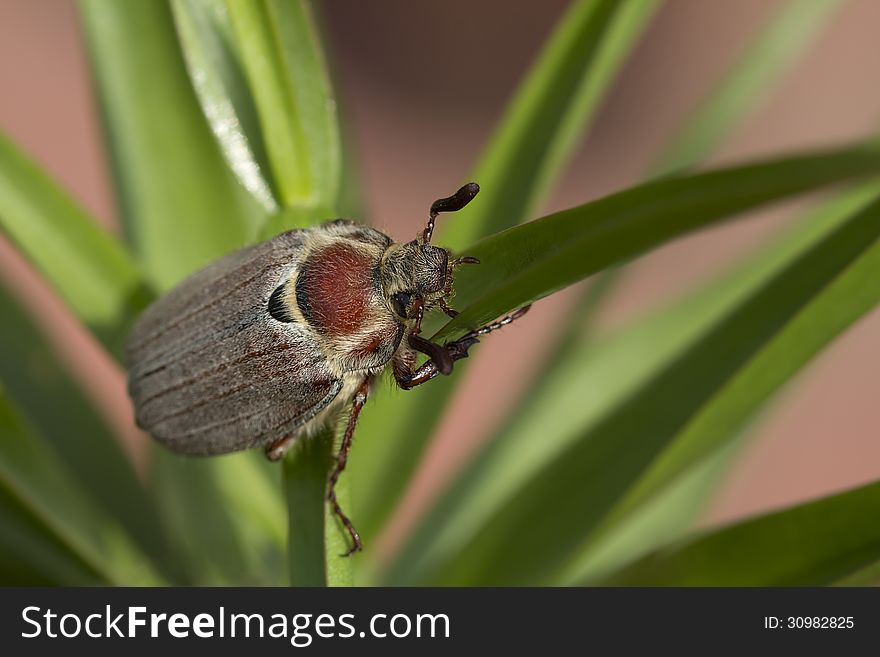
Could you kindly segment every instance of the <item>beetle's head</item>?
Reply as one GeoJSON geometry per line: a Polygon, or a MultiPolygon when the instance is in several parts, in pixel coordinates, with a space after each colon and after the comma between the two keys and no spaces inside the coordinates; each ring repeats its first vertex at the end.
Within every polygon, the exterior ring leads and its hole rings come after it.
{"type": "Polygon", "coordinates": [[[384,254],[381,265],[382,287],[393,312],[401,319],[412,319],[418,305],[427,308],[452,295],[453,275],[454,269],[460,264],[477,262],[474,258],[462,258],[450,260],[450,251],[430,244],[435,220],[439,213],[457,211],[469,203],[479,191],[477,183],[469,183],[458,190],[453,196],[436,201],[432,204],[427,226],[417,239],[407,243],[392,245],[384,254]]]}
{"type": "Polygon", "coordinates": [[[421,299],[427,308],[444,296],[451,294],[452,284],[452,268],[447,250],[415,240],[406,244],[393,246],[386,252],[381,268],[383,289],[394,313],[402,319],[411,318],[414,301],[421,299]]]}

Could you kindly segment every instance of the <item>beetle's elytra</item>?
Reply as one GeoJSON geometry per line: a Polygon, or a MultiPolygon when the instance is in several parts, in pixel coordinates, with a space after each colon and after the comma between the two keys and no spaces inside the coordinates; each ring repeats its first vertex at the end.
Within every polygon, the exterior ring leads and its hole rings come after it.
{"type": "Polygon", "coordinates": [[[480,190],[473,182],[431,205],[428,223],[417,239],[401,245],[376,229],[344,220],[331,221],[310,229],[293,230],[226,256],[194,274],[149,307],[134,326],[127,345],[130,390],[138,425],[175,452],[190,455],[214,455],[263,445],[270,460],[280,459],[293,441],[337,417],[342,408],[350,405],[349,419],[335,467],[328,480],[328,500],[352,537],[351,553],[362,548],[359,535],[336,501],[334,487],[346,462],[357,419],[373,380],[390,364],[397,383],[406,390],[452,371],[455,360],[463,358],[480,337],[518,318],[527,308],[442,346],[419,335],[424,311],[438,307],[451,317],[457,314],[447,304],[457,266],[478,263],[472,257],[451,258],[449,251],[430,244],[437,214],[462,209],[480,190]],[[429,358],[417,368],[418,352],[429,358]]]}

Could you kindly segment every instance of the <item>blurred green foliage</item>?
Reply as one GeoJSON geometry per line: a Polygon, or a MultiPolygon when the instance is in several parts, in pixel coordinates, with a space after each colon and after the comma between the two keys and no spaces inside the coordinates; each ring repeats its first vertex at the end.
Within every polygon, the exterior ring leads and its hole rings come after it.
{"type": "MultiPolygon", "coordinates": [[[[379,388],[368,404],[340,491],[369,547],[355,558],[342,559],[347,539],[323,499],[336,438],[332,429],[296,446],[280,468],[254,453],[186,461],[155,447],[148,477],[139,479],[93,400],[79,388],[13,294],[0,293],[5,310],[0,349],[0,577],[7,584],[244,584],[345,585],[353,582],[408,584],[819,584],[876,582],[880,551],[876,527],[877,483],[731,526],[692,534],[692,524],[759,414],[803,365],[880,301],[880,151],[873,142],[689,174],[756,106],[841,3],[830,0],[793,0],[769,23],[659,156],[653,170],[668,175],[548,217],[534,216],[554,187],[620,69],[659,5],[656,0],[573,1],[515,95],[473,171],[484,190],[462,221],[450,222],[437,240],[483,260],[479,272],[462,270],[457,291],[461,316],[435,329],[437,337],[450,337],[671,241],[773,202],[841,183],[850,184],[747,260],[613,337],[596,341],[587,329],[612,280],[585,295],[560,343],[524,396],[385,564],[369,546],[399,500],[463,371],[401,396],[379,388]]],[[[351,188],[334,95],[310,4],[283,0],[79,0],[125,239],[107,233],[5,137],[0,136],[0,228],[117,360],[127,330],[148,301],[227,250],[289,228],[313,226],[347,206],[351,188]]]]}

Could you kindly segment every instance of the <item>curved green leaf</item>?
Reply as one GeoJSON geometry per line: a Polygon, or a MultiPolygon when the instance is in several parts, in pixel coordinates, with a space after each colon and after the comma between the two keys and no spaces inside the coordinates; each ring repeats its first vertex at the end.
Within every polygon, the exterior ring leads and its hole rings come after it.
{"type": "MultiPolygon", "coordinates": [[[[644,507],[656,506],[656,499],[668,488],[678,486],[677,479],[690,476],[689,471],[703,468],[703,461],[715,461],[719,453],[731,452],[740,441],[739,436],[780,386],[808,362],[811,356],[866,311],[857,291],[849,298],[832,284],[796,318],[704,407],[689,424],[655,459],[648,469],[631,488],[625,498],[588,539],[572,563],[561,569],[560,582],[567,584],[583,580],[601,571],[596,562],[596,545],[608,541],[607,535],[619,533],[621,525],[631,524],[644,507]],[[834,321],[830,325],[824,315],[832,310],[826,303],[838,303],[846,299],[845,309],[833,308],[834,321]]],[[[797,244],[807,244],[847,217],[860,210],[880,195],[880,184],[870,183],[847,193],[825,204],[774,250],[778,261],[797,244]]],[[[643,552],[671,535],[667,533],[656,542],[642,541],[638,551],[643,552]]],[[[847,274],[848,281],[856,281],[851,272],[847,274]]]]}
{"type": "Polygon", "coordinates": [[[859,488],[729,526],[657,552],[603,581],[604,585],[643,586],[817,586],[830,584],[872,564],[880,558],[880,524],[875,521],[880,502],[880,481],[859,488]]]}
{"type": "Polygon", "coordinates": [[[454,222],[445,222],[439,226],[440,241],[454,249],[466,246],[480,237],[517,224],[530,217],[548,193],[598,109],[617,72],[659,4],[656,0],[577,0],[565,13],[509,105],[472,175],[482,186],[480,202],[464,209],[454,222]]]}
{"type": "Polygon", "coordinates": [[[875,587],[880,586],[880,559],[847,575],[833,582],[833,586],[868,586],[875,587]]]}
{"type": "Polygon", "coordinates": [[[160,582],[149,561],[126,536],[115,523],[95,508],[68,477],[63,465],[41,439],[21,422],[2,390],[0,392],[0,510],[10,513],[0,525],[0,550],[10,549],[19,561],[67,584],[103,583],[114,584],[156,584],[160,582]]]}
{"type": "MultiPolygon", "coordinates": [[[[649,168],[650,177],[696,166],[707,157],[738,127],[749,117],[818,34],[842,4],[842,0],[791,0],[754,38],[731,68],[710,91],[680,129],[670,137],[649,168]]],[[[574,304],[575,310],[566,330],[560,337],[549,361],[554,362],[561,356],[567,342],[587,326],[595,312],[615,287],[615,283],[622,270],[612,269],[601,274],[585,291],[580,301],[574,304]]]]}
{"type": "MultiPolygon", "coordinates": [[[[434,339],[450,339],[600,270],[629,259],[684,233],[716,223],[757,206],[837,182],[866,176],[880,168],[880,151],[869,145],[658,180],[490,236],[465,251],[480,258],[480,266],[460,269],[456,278],[456,307],[462,312],[434,335],[434,339]]],[[[412,437],[414,426],[422,433],[431,420],[431,410],[438,408],[455,384],[453,376],[409,392],[405,403],[389,395],[365,409],[362,429],[353,447],[354,476],[358,479],[358,515],[374,522],[386,515],[396,497],[380,498],[370,486],[387,493],[402,487],[424,442],[412,437]]],[[[368,533],[377,525],[367,524],[368,533]]]]}
{"type": "MultiPolygon", "coordinates": [[[[259,0],[248,2],[227,0],[226,5],[244,70],[255,104],[265,143],[276,189],[284,206],[310,209],[335,207],[339,197],[342,159],[335,103],[309,4],[305,1],[259,0]]],[[[279,233],[282,226],[276,225],[271,230],[279,233]]]]}
{"type": "Polygon", "coordinates": [[[856,147],[658,180],[502,232],[482,240],[467,250],[468,254],[480,258],[481,265],[460,270],[456,280],[456,303],[461,313],[438,332],[434,338],[450,338],[487,323],[507,312],[532,302],[603,269],[628,259],[687,232],[702,228],[759,205],[834,183],[865,176],[878,170],[880,150],[870,146],[856,147]]]}
{"type": "Polygon", "coordinates": [[[202,459],[184,458],[169,452],[157,444],[152,453],[153,463],[151,482],[166,533],[175,551],[184,583],[200,585],[276,585],[282,581],[284,568],[283,547],[278,535],[283,522],[283,506],[280,501],[280,486],[254,462],[264,458],[262,454],[247,452],[202,459]],[[278,516],[270,520],[250,517],[246,511],[260,506],[264,513],[276,512],[278,516]]]}
{"type": "MultiPolygon", "coordinates": [[[[532,408],[525,409],[520,422],[512,422],[507,436],[492,443],[426,521],[395,566],[391,580],[413,577],[415,581],[456,581],[475,577],[477,582],[495,581],[500,570],[529,582],[529,570],[551,571],[563,568],[600,521],[707,402],[775,338],[824,288],[835,289],[837,276],[868,249],[880,228],[876,203],[856,214],[841,212],[824,215],[762,263],[754,263],[721,287],[714,287],[676,311],[661,314],[657,320],[640,323],[631,334],[603,345],[581,345],[562,366],[582,368],[580,373],[570,370],[554,381],[567,385],[542,389],[532,408]],[[532,536],[554,536],[539,549],[530,546],[532,536]],[[525,539],[507,536],[522,525],[531,527],[525,539]],[[526,548],[537,549],[527,565],[522,562],[526,548]],[[589,360],[578,349],[593,351],[589,360]]],[[[876,187],[872,195],[862,191],[859,203],[850,199],[850,210],[863,207],[876,196],[876,187]]],[[[850,301],[856,317],[867,301],[863,293],[850,301]]],[[[837,325],[818,335],[827,342],[841,329],[837,325]]],[[[814,342],[803,349],[803,360],[816,350],[814,342]]],[[[844,312],[844,323],[854,318],[844,312]]]]}
{"type": "Polygon", "coordinates": [[[588,544],[577,557],[576,569],[563,569],[551,577],[550,584],[568,586],[574,582],[593,581],[599,577],[616,571],[660,547],[679,539],[707,509],[713,499],[712,495],[724,480],[733,458],[741,449],[745,436],[741,436],[740,440],[732,442],[683,472],[649,500],[600,535],[591,538],[588,544]]]}
{"type": "MultiPolygon", "coordinates": [[[[653,174],[683,169],[699,163],[745,120],[769,93],[843,3],[838,1],[792,0],[753,38],[729,72],[722,77],[677,134],[673,134],[650,168],[653,174]]],[[[602,536],[591,539],[571,569],[561,575],[560,583],[579,581],[625,563],[680,534],[703,508],[729,462],[738,452],[739,439],[688,470],[639,508],[611,526],[602,536]]],[[[524,409],[516,417],[527,414],[533,399],[540,398],[540,387],[563,389],[578,387],[582,368],[576,365],[567,368],[562,364],[571,362],[571,344],[591,339],[591,319],[612,291],[623,269],[613,268],[600,273],[584,291],[564,331],[557,338],[541,374],[523,394],[515,407],[524,409]],[[570,380],[563,380],[566,372],[570,373],[570,380]]],[[[589,354],[589,348],[573,352],[589,354]]]]}
{"type": "Polygon", "coordinates": [[[127,0],[123,2],[81,0],[80,7],[101,107],[122,219],[128,236],[142,260],[150,279],[159,289],[166,289],[199,267],[254,238],[264,215],[228,168],[204,117],[187,74],[168,4],[165,0],[127,0]]]}
{"type": "MultiPolygon", "coordinates": [[[[210,128],[188,76],[167,0],[133,0],[119,3],[96,0],[81,0],[80,8],[95,75],[123,222],[152,282],[165,290],[195,269],[255,238],[266,215],[229,168],[210,128]]],[[[220,476],[238,478],[233,467],[252,455],[237,456],[223,469],[216,461],[180,459],[158,448],[154,452],[152,482],[166,529],[175,546],[189,581],[220,583],[239,582],[265,583],[273,566],[271,557],[255,561],[246,548],[250,524],[232,513],[236,500],[226,498],[220,476]],[[215,548],[221,538],[225,547],[221,555],[215,548]]],[[[245,466],[240,477],[249,475],[245,466]]]]}
{"type": "MultiPolygon", "coordinates": [[[[4,318],[0,326],[0,379],[9,397],[45,439],[57,458],[64,463],[72,479],[82,490],[92,504],[119,523],[154,560],[167,566],[166,571],[172,571],[174,566],[168,559],[168,548],[151,496],[141,484],[136,473],[110,428],[60,364],[53,349],[43,337],[41,331],[24,312],[16,300],[0,285],[0,304],[4,309],[4,318]]],[[[57,503],[62,510],[66,501],[60,498],[57,503]]]]}
{"type": "Polygon", "coordinates": [[[149,297],[137,268],[124,247],[104,231],[35,164],[24,155],[0,132],[0,227],[35,266],[77,315],[114,354],[118,355],[132,318],[146,303],[149,297]]]}
{"type": "Polygon", "coordinates": [[[0,485],[0,574],[0,586],[34,586],[99,585],[107,582],[100,573],[73,551],[17,498],[0,485]]]}
{"type": "MultiPolygon", "coordinates": [[[[771,340],[749,360],[731,380],[708,400],[667,448],[657,456],[602,526],[612,525],[641,505],[646,504],[661,490],[687,469],[729,443],[750,417],[771,399],[776,391],[832,340],[880,302],[880,287],[870,284],[880,273],[880,245],[876,245],[833,281],[807,305],[771,340]]],[[[880,194],[877,184],[860,191],[863,203],[866,191],[875,198],[880,194]]]]}
{"type": "MultiPolygon", "coordinates": [[[[424,518],[397,559],[391,578],[420,578],[422,568],[430,568],[447,559],[478,531],[493,514],[514,501],[517,491],[583,434],[616,408],[623,406],[639,389],[685,352],[688,347],[793,259],[826,235],[848,213],[842,212],[835,216],[819,216],[797,228],[791,236],[692,294],[608,339],[595,340],[589,332],[566,344],[565,357],[558,360],[546,378],[527,395],[474,460],[463,471],[424,518]]],[[[603,560],[592,553],[620,539],[610,535],[583,553],[586,571],[599,566],[603,560]]],[[[623,533],[636,531],[622,528],[623,533]]]]}
{"type": "Polygon", "coordinates": [[[278,210],[277,192],[272,189],[272,181],[262,136],[257,123],[256,112],[236,51],[232,30],[223,0],[171,0],[171,5],[185,60],[193,86],[209,125],[229,166],[241,183],[257,200],[268,213],[278,210]]]}
{"type": "MultiPolygon", "coordinates": [[[[557,568],[618,500],[649,466],[653,460],[724,387],[791,326],[815,299],[821,299],[827,287],[836,298],[834,303],[848,307],[841,324],[826,323],[806,345],[785,343],[783,348],[802,350],[793,360],[806,359],[850,322],[877,302],[870,294],[838,296],[852,291],[854,283],[865,287],[865,267],[876,277],[879,248],[867,253],[880,233],[880,207],[876,202],[835,231],[821,245],[801,257],[747,301],[654,380],[647,383],[621,411],[606,418],[520,492],[527,501],[522,507],[505,509],[490,522],[483,535],[469,546],[467,560],[472,568],[477,567],[481,581],[496,581],[500,573],[516,573],[520,581],[530,581],[543,568],[557,568]],[[554,536],[552,546],[543,545],[543,566],[525,558],[531,540],[513,540],[510,534],[514,527],[529,526],[535,535],[554,536]],[[546,506],[557,502],[553,513],[546,513],[546,506]]],[[[452,571],[469,569],[461,560],[452,571]]]]}

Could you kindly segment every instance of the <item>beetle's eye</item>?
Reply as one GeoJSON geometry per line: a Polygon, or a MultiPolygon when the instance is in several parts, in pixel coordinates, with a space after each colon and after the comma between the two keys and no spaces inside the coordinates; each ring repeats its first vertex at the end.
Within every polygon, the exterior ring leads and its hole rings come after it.
{"type": "Polygon", "coordinates": [[[407,318],[407,310],[412,300],[412,294],[404,292],[400,292],[393,295],[392,300],[392,308],[397,315],[403,318],[407,318]]]}

